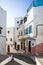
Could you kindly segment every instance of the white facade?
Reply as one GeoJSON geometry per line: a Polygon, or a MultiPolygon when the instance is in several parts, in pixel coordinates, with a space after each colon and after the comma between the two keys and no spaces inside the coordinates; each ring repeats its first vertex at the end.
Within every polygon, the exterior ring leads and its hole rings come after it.
{"type": "Polygon", "coordinates": [[[36,35],[37,36],[36,41],[37,44],[35,45],[42,43],[43,43],[43,29],[42,31],[43,27],[43,13],[42,15],[43,11],[43,6],[39,6],[39,7],[34,8],[36,7],[32,8],[34,9],[34,37],[36,35]],[[37,13],[36,14],[36,12],[37,12],[37,13]]]}
{"type": "Polygon", "coordinates": [[[23,36],[25,37],[29,37],[27,36],[32,37],[33,37],[33,31],[34,27],[33,16],[33,8],[31,8],[31,9],[27,14],[27,20],[24,24],[24,29],[29,28],[32,24],[32,33],[30,35],[29,33],[23,36]]]}
{"type": "Polygon", "coordinates": [[[35,29],[37,25],[38,27],[37,28],[38,30],[37,35],[43,35],[43,29],[42,31],[43,27],[43,13],[42,15],[43,11],[43,6],[38,6],[40,7],[35,7],[33,8],[34,12],[33,10],[34,14],[34,34],[36,34],[36,30],[35,29]]]}
{"type": "MultiPolygon", "coordinates": [[[[28,28],[28,30],[26,31],[27,32],[27,34],[24,34],[24,38],[25,38],[25,45],[27,47],[29,46],[29,41],[31,41],[31,47],[35,46],[35,43],[36,43],[35,39],[34,39],[34,12],[33,12],[33,7],[31,8],[30,11],[27,13],[27,21],[24,23],[24,29],[26,30],[28,28]],[[31,26],[31,31],[29,30],[29,27],[31,26]],[[31,32],[29,33],[29,31],[31,32]]],[[[25,32],[25,31],[24,32],[25,32]]]]}
{"type": "Polygon", "coordinates": [[[18,44],[20,44],[20,40],[19,42],[18,37],[19,33],[17,28],[19,28],[19,25],[21,20],[23,20],[23,17],[17,17],[19,18],[15,18],[15,42],[18,44]],[[19,23],[17,23],[18,21],[19,23]]]}
{"type": "Polygon", "coordinates": [[[7,28],[6,37],[6,52],[9,53],[7,52],[12,53],[14,52],[14,48],[15,38],[15,28],[13,27],[9,28],[7,28]],[[8,45],[9,47],[9,52],[8,49],[8,45]]]}
{"type": "Polygon", "coordinates": [[[6,54],[6,12],[7,11],[3,10],[4,9],[0,7],[0,30],[1,30],[0,37],[0,54],[6,54]],[[1,28],[2,28],[3,29],[1,29],[1,28]]]}
{"type": "Polygon", "coordinates": [[[7,28],[7,32],[6,33],[7,39],[6,43],[9,44],[14,44],[15,36],[14,38],[15,34],[15,33],[14,29],[15,31],[14,27],[10,27],[12,28],[7,28]],[[12,43],[10,40],[12,37],[12,43]]]}
{"type": "Polygon", "coordinates": [[[43,13],[42,15],[43,11],[43,6],[38,6],[40,7],[32,7],[28,13],[27,12],[28,17],[27,15],[27,20],[25,24],[24,25],[24,29],[25,29],[31,25],[32,25],[32,33],[30,34],[25,35],[24,37],[34,37],[42,35],[41,36],[43,35],[43,29],[42,31],[43,27],[43,13]]]}
{"type": "MultiPolygon", "coordinates": [[[[42,29],[43,29],[43,14],[42,13],[43,13],[43,5],[41,5],[42,4],[42,1],[39,2],[38,0],[37,1],[35,0],[38,3],[34,5],[31,4],[31,6],[29,8],[27,13],[27,21],[24,23],[24,29],[25,31],[24,31],[25,46],[28,47],[29,50],[29,43],[31,43],[31,45],[30,46],[32,49],[31,50],[34,53],[36,51],[36,52],[40,52],[40,53],[43,52],[42,48],[43,48],[43,30],[42,29]],[[32,41],[30,42],[30,41],[32,41]],[[41,4],[40,3],[41,3],[41,4]],[[30,28],[30,29],[29,28],[30,28]],[[35,47],[36,47],[36,48],[35,47]],[[35,49],[35,50],[34,49],[35,49]]],[[[34,3],[32,2],[32,3],[34,3]]],[[[29,52],[29,51],[28,52],[29,52]]]]}

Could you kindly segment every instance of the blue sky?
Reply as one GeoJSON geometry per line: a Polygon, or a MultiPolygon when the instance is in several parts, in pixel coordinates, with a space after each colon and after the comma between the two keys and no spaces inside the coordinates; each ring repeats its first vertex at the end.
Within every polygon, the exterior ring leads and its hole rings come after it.
{"type": "Polygon", "coordinates": [[[14,26],[14,21],[15,17],[19,17],[24,15],[25,14],[27,9],[32,1],[33,0],[0,0],[0,6],[7,11],[7,27],[11,27],[14,26]]]}

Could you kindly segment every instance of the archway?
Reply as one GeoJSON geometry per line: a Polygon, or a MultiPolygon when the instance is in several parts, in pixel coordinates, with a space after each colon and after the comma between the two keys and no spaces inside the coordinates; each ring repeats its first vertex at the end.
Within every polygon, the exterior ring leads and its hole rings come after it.
{"type": "Polygon", "coordinates": [[[9,54],[10,51],[10,47],[9,44],[7,48],[9,54]]]}

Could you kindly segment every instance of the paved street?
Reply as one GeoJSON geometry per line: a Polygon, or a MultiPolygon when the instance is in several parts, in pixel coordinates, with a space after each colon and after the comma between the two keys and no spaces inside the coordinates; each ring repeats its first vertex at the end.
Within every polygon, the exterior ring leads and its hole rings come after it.
{"type": "Polygon", "coordinates": [[[0,62],[1,62],[9,57],[8,55],[1,55],[0,53],[0,62]]]}
{"type": "Polygon", "coordinates": [[[20,64],[13,60],[10,61],[10,62],[5,65],[20,65],[20,64]]]}
{"type": "MultiPolygon", "coordinates": [[[[36,65],[34,61],[28,57],[23,56],[18,54],[14,54],[13,57],[13,59],[5,65],[25,65],[23,64],[28,65],[36,65]]],[[[9,57],[8,55],[0,55],[0,62],[1,62],[9,57]]]]}
{"type": "Polygon", "coordinates": [[[8,63],[5,65],[37,65],[35,63],[31,58],[23,56],[18,54],[14,54],[13,59],[14,60],[12,60],[8,63]]]}
{"type": "MultiPolygon", "coordinates": [[[[36,65],[36,63],[29,57],[31,56],[26,56],[22,54],[18,53],[14,53],[16,54],[3,55],[0,54],[0,63],[4,61],[7,63],[5,64],[3,65],[36,65]],[[8,63],[4,60],[10,57],[12,57],[11,61],[9,61],[8,63]]],[[[39,62],[43,63],[43,56],[36,56],[37,60],[39,60],[39,62]]],[[[7,59],[7,61],[8,61],[8,60],[7,59]]],[[[42,63],[42,65],[43,65],[43,64],[42,63]]]]}

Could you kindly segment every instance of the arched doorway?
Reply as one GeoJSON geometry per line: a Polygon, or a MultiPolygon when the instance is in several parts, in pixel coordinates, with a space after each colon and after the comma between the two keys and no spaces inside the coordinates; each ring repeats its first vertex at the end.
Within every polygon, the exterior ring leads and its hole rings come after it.
{"type": "Polygon", "coordinates": [[[29,41],[28,51],[31,52],[31,41],[29,41]]]}
{"type": "Polygon", "coordinates": [[[15,41],[15,48],[16,50],[17,43],[15,41]]]}
{"type": "Polygon", "coordinates": [[[7,48],[9,54],[10,51],[10,47],[9,44],[7,48]]]}
{"type": "Polygon", "coordinates": [[[19,44],[18,47],[18,51],[20,47],[20,46],[19,44]]]}

